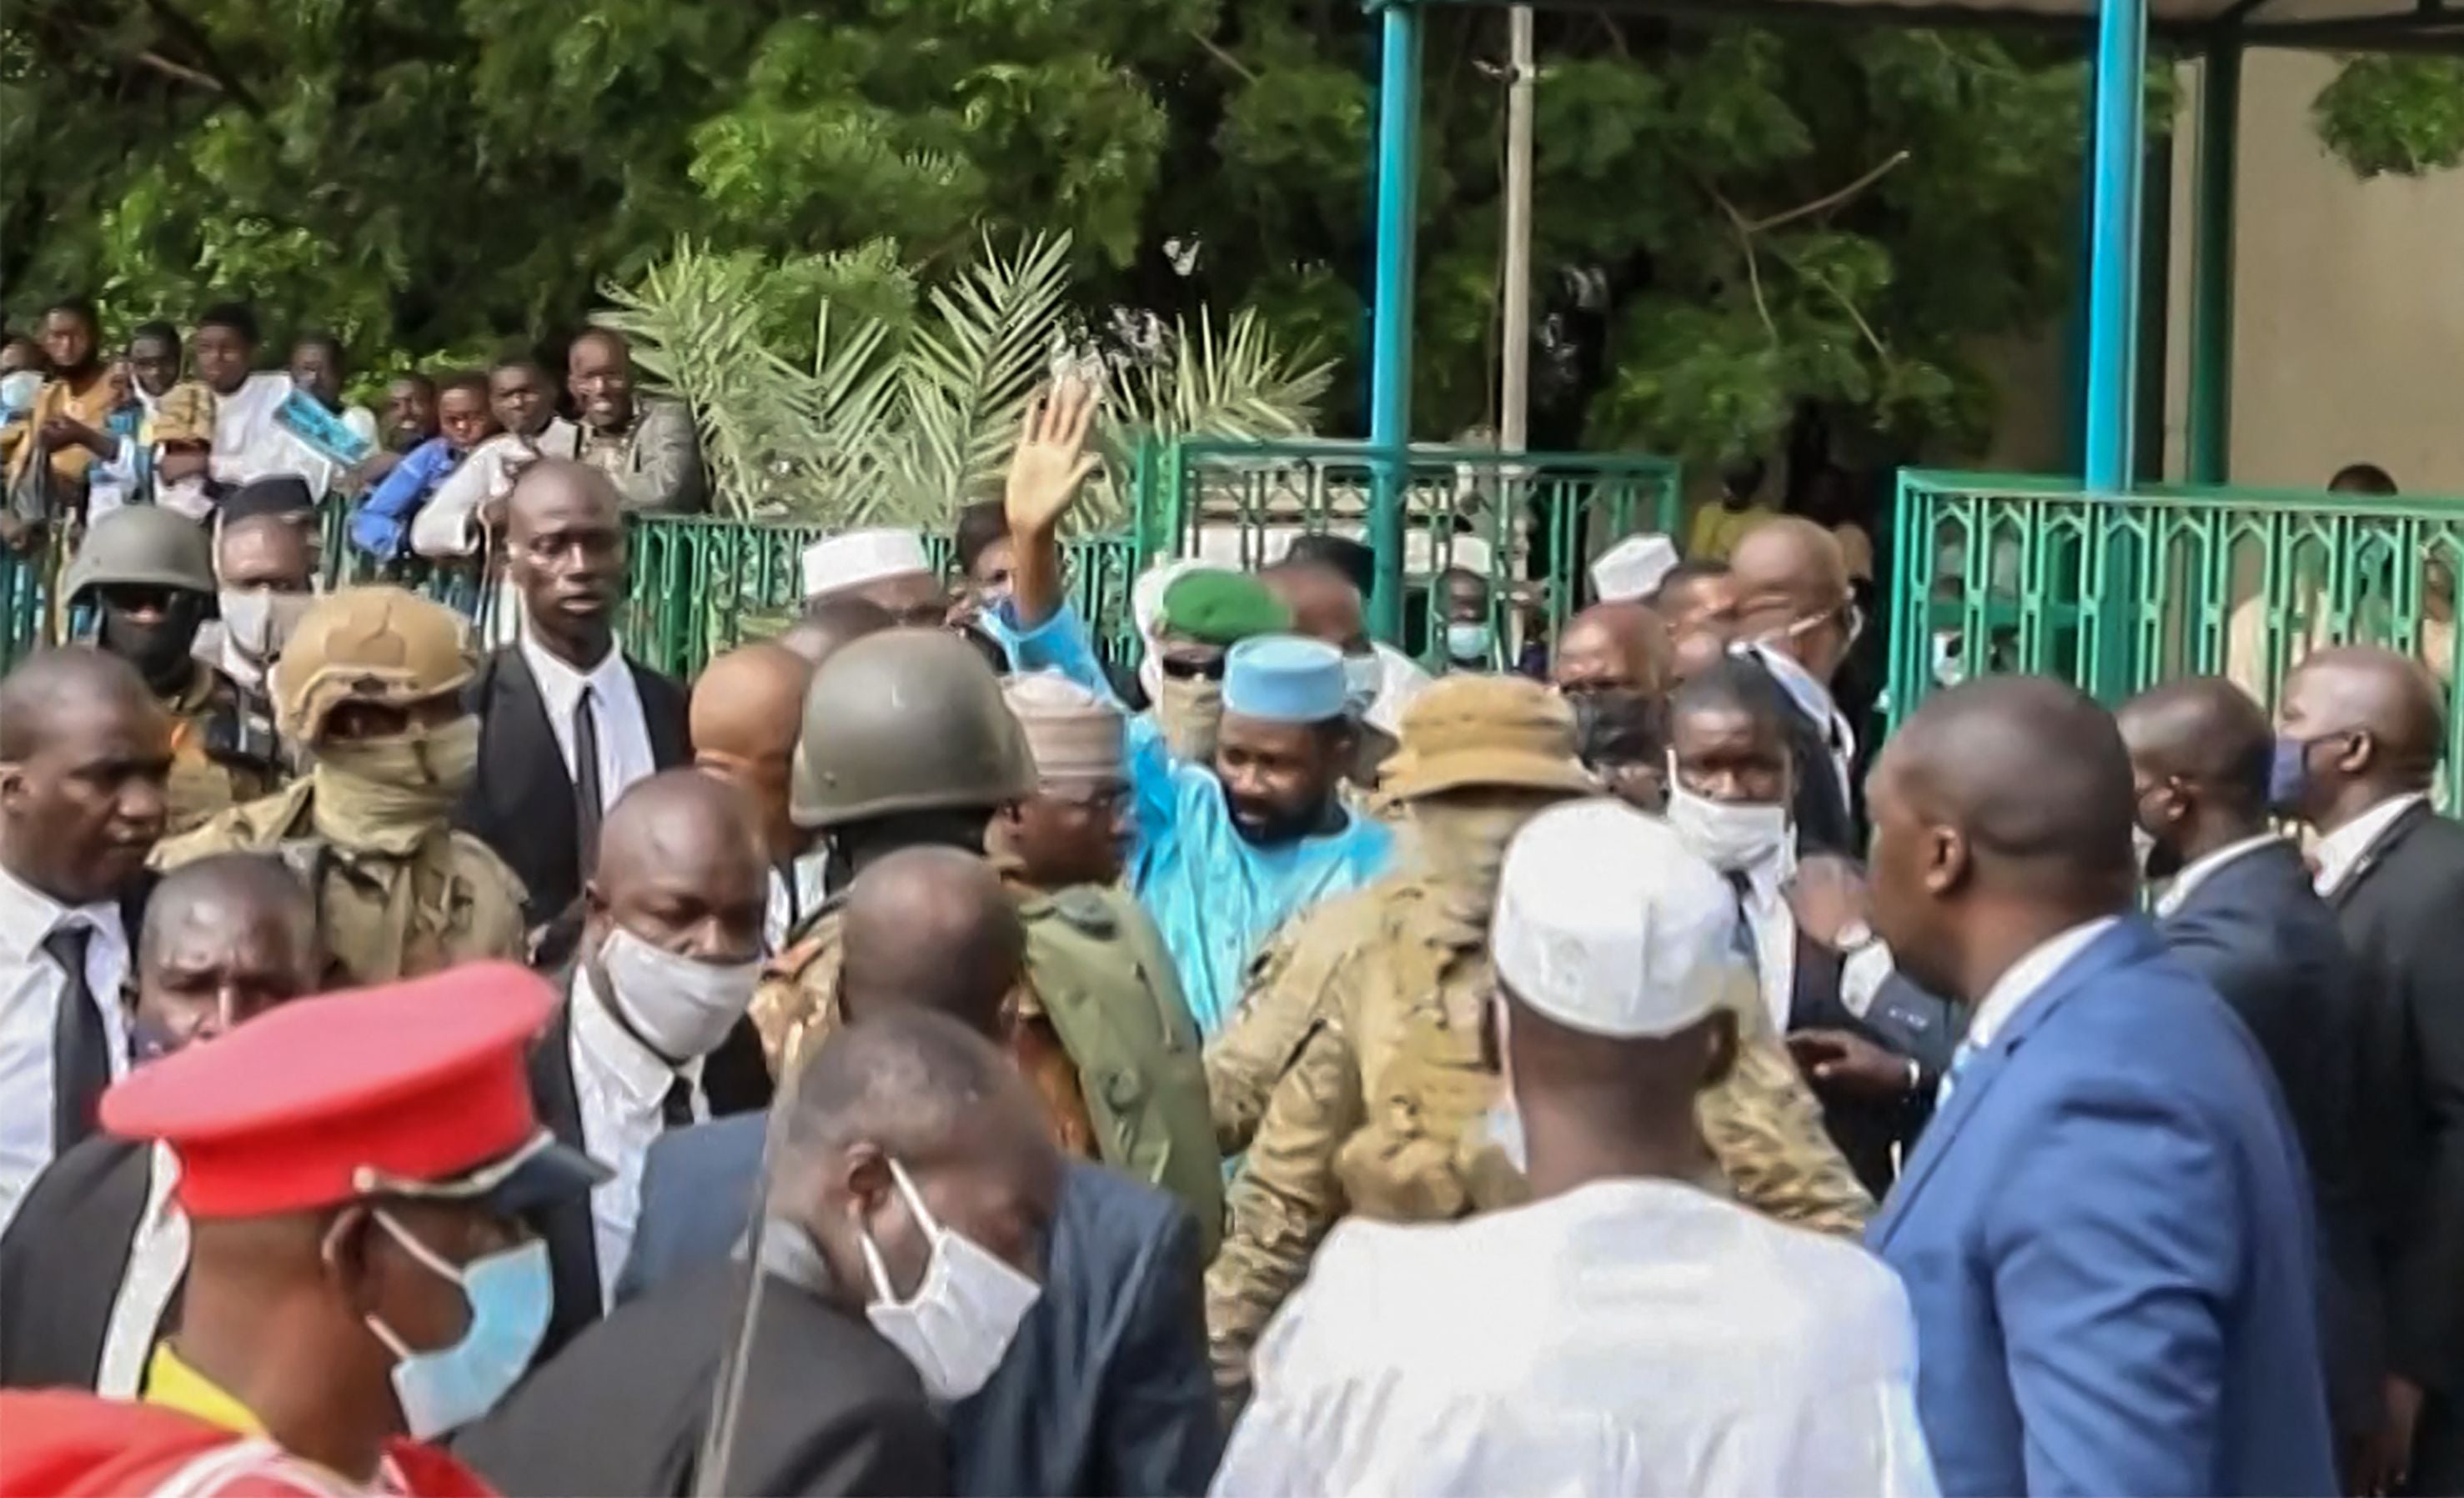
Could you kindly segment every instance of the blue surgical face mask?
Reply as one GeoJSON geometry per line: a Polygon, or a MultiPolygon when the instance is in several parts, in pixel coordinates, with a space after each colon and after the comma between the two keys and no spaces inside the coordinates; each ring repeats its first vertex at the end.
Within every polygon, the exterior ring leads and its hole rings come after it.
{"type": "Polygon", "coordinates": [[[2280,734],[2276,740],[2269,779],[2268,799],[2271,810],[2287,814],[2299,814],[2309,795],[2312,778],[2309,767],[2310,750],[2318,744],[2350,736],[2343,734],[2327,734],[2309,741],[2280,734]]]}
{"type": "Polygon", "coordinates": [[[431,1440],[486,1415],[517,1382],[540,1346],[550,1314],[553,1293],[545,1242],[535,1239],[455,1268],[381,1209],[372,1214],[380,1227],[425,1268],[462,1288],[471,1316],[463,1336],[450,1347],[417,1352],[382,1321],[371,1315],[365,1323],[397,1357],[390,1377],[408,1434],[415,1440],[431,1440]]]}
{"type": "Polygon", "coordinates": [[[1445,648],[1449,659],[1457,663],[1469,664],[1486,662],[1492,649],[1493,632],[1485,620],[1449,622],[1445,631],[1445,648]]]}

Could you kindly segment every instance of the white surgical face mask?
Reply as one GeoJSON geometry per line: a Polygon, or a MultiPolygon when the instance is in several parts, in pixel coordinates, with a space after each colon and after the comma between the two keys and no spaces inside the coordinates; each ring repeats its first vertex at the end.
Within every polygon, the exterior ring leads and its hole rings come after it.
{"type": "Polygon", "coordinates": [[[371,1315],[364,1323],[397,1358],[390,1375],[407,1431],[414,1440],[429,1441],[486,1415],[517,1381],[539,1349],[549,1320],[553,1296],[545,1241],[535,1238],[456,1268],[418,1240],[383,1210],[374,1213],[376,1223],[423,1267],[463,1289],[471,1316],[464,1335],[448,1348],[415,1351],[385,1322],[371,1315]]]}
{"type": "Polygon", "coordinates": [[[1458,621],[1448,623],[1445,632],[1445,649],[1450,660],[1461,664],[1485,663],[1489,657],[1493,640],[1493,632],[1485,621],[1458,621]]]}
{"type": "Polygon", "coordinates": [[[1355,719],[1362,717],[1376,701],[1383,683],[1383,662],[1373,652],[1361,655],[1345,657],[1343,662],[1346,689],[1344,707],[1347,714],[1355,719]]]}
{"type": "Polygon", "coordinates": [[[1041,1296],[1040,1284],[964,1235],[935,1220],[902,1165],[891,1160],[892,1180],[928,1239],[930,1258],[914,1295],[902,1303],[895,1295],[883,1256],[869,1232],[858,1222],[859,1238],[875,1299],[866,1308],[869,1323],[914,1365],[929,1397],[947,1405],[965,1400],[981,1388],[1001,1363],[1025,1314],[1041,1296]]]}
{"type": "Polygon", "coordinates": [[[746,1012],[762,966],[759,959],[734,964],[713,964],[665,950],[616,925],[601,947],[601,962],[614,994],[608,996],[648,1043],[666,1059],[677,1064],[712,1053],[746,1012]]]}
{"type": "Polygon", "coordinates": [[[1790,838],[1789,807],[1775,803],[1731,803],[1713,800],[1686,788],[1679,775],[1672,756],[1669,765],[1666,819],[1693,852],[1723,873],[1744,872],[1776,857],[1790,838]]]}

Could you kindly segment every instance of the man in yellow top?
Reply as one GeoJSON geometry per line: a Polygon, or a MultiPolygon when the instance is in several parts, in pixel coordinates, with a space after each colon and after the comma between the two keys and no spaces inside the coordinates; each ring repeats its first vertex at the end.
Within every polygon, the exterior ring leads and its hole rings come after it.
{"type": "Polygon", "coordinates": [[[524,1372],[544,1331],[551,1296],[546,1249],[525,1219],[543,1205],[588,1192],[607,1171],[553,1140],[533,1110],[523,1056],[556,1004],[544,981],[508,964],[477,964],[426,980],[280,1009],[136,1073],[104,1096],[101,1121],[115,1135],[169,1143],[179,1161],[178,1196],[191,1225],[191,1259],[178,1333],[154,1349],[142,1403],[65,1392],[0,1395],[0,1489],[12,1493],[186,1494],[200,1498],[324,1498],[357,1492],[458,1498],[489,1489],[431,1443],[486,1412],[524,1372]]]}
{"type": "Polygon", "coordinates": [[[1779,512],[1757,498],[1765,481],[1766,467],[1759,459],[1748,459],[1723,471],[1722,491],[1717,500],[1697,510],[1687,535],[1686,558],[1697,561],[1727,561],[1746,534],[1779,512]]]}

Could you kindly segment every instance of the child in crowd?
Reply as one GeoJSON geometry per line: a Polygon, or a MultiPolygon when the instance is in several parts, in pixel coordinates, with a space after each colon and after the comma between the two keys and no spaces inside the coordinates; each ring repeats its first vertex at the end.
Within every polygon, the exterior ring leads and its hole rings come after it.
{"type": "Polygon", "coordinates": [[[495,432],[486,378],[473,373],[453,375],[439,382],[437,401],[438,435],[421,444],[396,464],[352,517],[349,532],[352,546],[382,562],[393,562],[406,554],[412,519],[476,447],[495,432]]]}

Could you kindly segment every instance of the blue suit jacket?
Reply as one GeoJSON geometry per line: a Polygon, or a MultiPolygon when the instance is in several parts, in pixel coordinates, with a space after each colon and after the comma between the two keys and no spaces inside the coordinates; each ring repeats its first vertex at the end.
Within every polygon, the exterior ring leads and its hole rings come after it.
{"type": "Polygon", "coordinates": [[[2301,1159],[2255,1041],[2206,984],[2167,956],[2145,922],[2128,918],[2074,956],[1964,1068],[1869,1234],[1871,1246],[1903,1276],[1919,1335],[1919,1411],[1945,1494],[2333,1493],[2337,1491],[2319,1345],[2310,1193],[2301,1159]]]}
{"type": "MultiPolygon", "coordinates": [[[[1069,1161],[1049,1241],[1045,1289],[987,1386],[951,1412],[954,1472],[959,1495],[1115,1493],[1200,1494],[1221,1457],[1221,1438],[1207,1355],[1198,1234],[1187,1211],[1170,1197],[1092,1164],[1069,1161]]],[[[641,1209],[630,1257],[618,1283],[619,1303],[699,1265],[727,1258],[743,1237],[759,1189],[765,1116],[752,1113],[667,1133],[646,1157],[641,1209]]]]}

